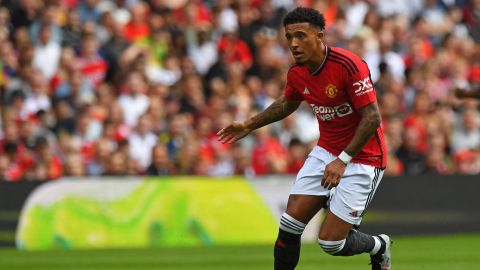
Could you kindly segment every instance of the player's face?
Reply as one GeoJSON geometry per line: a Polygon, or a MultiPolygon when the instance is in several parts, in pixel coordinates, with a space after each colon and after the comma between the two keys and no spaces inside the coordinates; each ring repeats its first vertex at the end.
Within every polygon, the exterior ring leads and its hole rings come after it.
{"type": "Polygon", "coordinates": [[[315,28],[311,26],[308,22],[302,23],[290,24],[285,27],[286,32],[285,36],[287,40],[289,48],[297,64],[301,64],[306,62],[312,60],[319,51],[321,51],[321,39],[323,36],[323,32],[319,31],[315,28]]]}

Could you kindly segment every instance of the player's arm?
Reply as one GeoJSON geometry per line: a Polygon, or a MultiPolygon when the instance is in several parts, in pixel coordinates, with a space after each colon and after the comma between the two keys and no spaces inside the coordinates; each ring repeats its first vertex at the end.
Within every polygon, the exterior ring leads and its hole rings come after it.
{"type": "Polygon", "coordinates": [[[346,163],[341,159],[344,154],[348,155],[347,158],[350,159],[356,155],[370,139],[377,130],[381,123],[381,118],[377,102],[373,102],[365,106],[360,109],[361,119],[352,139],[344,150],[345,154],[343,153],[336,159],[326,166],[322,182],[323,186],[330,189],[337,186],[346,168],[346,163]]]}
{"type": "Polygon", "coordinates": [[[224,128],[220,130],[217,134],[219,141],[223,143],[233,143],[239,140],[247,135],[252,131],[256,129],[260,128],[269,124],[280,120],[286,117],[295,111],[300,105],[301,101],[287,99],[285,95],[281,95],[278,99],[271,104],[267,109],[260,113],[255,115],[249,119],[243,122],[236,121],[224,128]]]}
{"type": "Polygon", "coordinates": [[[356,131],[354,136],[350,142],[344,150],[348,155],[352,157],[356,155],[370,139],[377,130],[381,123],[381,118],[377,102],[373,102],[360,109],[361,116],[361,120],[356,131]]]}
{"type": "Polygon", "coordinates": [[[454,91],[456,97],[461,98],[475,98],[480,99],[480,88],[473,89],[469,91],[466,90],[461,88],[456,88],[454,91]]]}

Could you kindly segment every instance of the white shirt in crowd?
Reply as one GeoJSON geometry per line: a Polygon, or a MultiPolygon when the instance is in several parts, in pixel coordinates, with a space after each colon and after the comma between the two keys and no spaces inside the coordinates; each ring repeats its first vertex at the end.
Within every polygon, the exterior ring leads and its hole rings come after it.
{"type": "Polygon", "coordinates": [[[156,145],[158,138],[154,133],[150,132],[143,135],[143,136],[135,132],[129,136],[129,150],[131,157],[139,162],[140,166],[144,169],[150,165],[152,156],[152,148],[156,145]]]}
{"type": "Polygon", "coordinates": [[[364,19],[369,9],[369,7],[367,3],[363,2],[356,2],[354,3],[346,6],[346,11],[345,9],[347,24],[345,35],[346,38],[350,38],[356,35],[358,31],[359,31],[363,24],[364,19]]]}
{"type": "Polygon", "coordinates": [[[477,110],[465,110],[462,114],[458,116],[454,129],[452,136],[452,141],[451,143],[453,151],[456,152],[463,150],[474,149],[478,149],[480,146],[480,118],[477,110]]]}
{"type": "Polygon", "coordinates": [[[382,17],[385,17],[395,15],[403,15],[408,16],[413,19],[424,6],[424,0],[377,0],[376,7],[377,5],[377,10],[382,17]]]}
{"type": "Polygon", "coordinates": [[[138,119],[141,115],[145,113],[148,108],[149,104],[149,100],[147,96],[143,94],[132,95],[126,94],[122,94],[119,98],[119,103],[122,108],[126,124],[131,127],[135,127],[137,125],[138,119]]]}
{"type": "Polygon", "coordinates": [[[33,66],[39,69],[46,79],[51,79],[55,74],[57,72],[59,60],[61,55],[61,49],[60,45],[55,42],[51,41],[45,45],[39,44],[35,46],[35,51],[33,61],[33,66]]]}
{"type": "Polygon", "coordinates": [[[22,108],[22,112],[21,113],[22,117],[28,117],[29,115],[33,115],[37,113],[38,111],[42,110],[46,111],[50,110],[51,106],[51,102],[49,97],[45,94],[35,94],[37,95],[32,95],[28,96],[22,108]]]}
{"type": "Polygon", "coordinates": [[[365,57],[365,61],[368,65],[370,69],[372,81],[377,82],[380,77],[380,71],[379,66],[382,61],[386,63],[388,67],[388,71],[393,77],[397,82],[402,82],[405,78],[405,64],[402,58],[398,53],[391,51],[387,52],[382,55],[382,54],[378,52],[374,52],[366,55],[365,57]]]}
{"type": "Polygon", "coordinates": [[[188,52],[191,59],[197,71],[200,75],[206,75],[212,65],[213,66],[217,60],[217,45],[213,42],[209,41],[200,45],[195,44],[190,46],[188,52]]]}

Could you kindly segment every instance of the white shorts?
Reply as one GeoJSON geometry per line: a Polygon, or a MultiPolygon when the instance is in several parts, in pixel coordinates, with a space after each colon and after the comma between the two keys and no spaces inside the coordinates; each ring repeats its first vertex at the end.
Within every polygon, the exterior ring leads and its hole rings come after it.
{"type": "Polygon", "coordinates": [[[357,163],[349,163],[346,168],[345,172],[338,186],[330,190],[323,187],[321,183],[325,168],[325,166],[337,158],[322,147],[315,146],[297,175],[296,180],[291,190],[290,194],[325,196],[329,197],[329,210],[338,217],[347,222],[354,225],[360,225],[361,220],[366,209],[371,201],[378,186],[383,176],[384,170],[368,165],[357,163]]]}

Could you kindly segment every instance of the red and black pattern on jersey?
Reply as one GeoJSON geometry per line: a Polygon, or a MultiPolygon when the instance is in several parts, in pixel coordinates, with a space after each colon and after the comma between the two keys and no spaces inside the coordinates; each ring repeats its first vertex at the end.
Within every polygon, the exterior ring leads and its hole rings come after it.
{"type": "MultiPolygon", "coordinates": [[[[353,137],[361,120],[360,109],[377,101],[375,92],[367,64],[352,52],[337,47],[326,47],[326,56],[324,62],[315,72],[311,73],[305,65],[295,65],[288,71],[285,92],[286,98],[290,100],[304,101],[308,103],[316,115],[319,123],[320,138],[317,144],[335,155],[339,155],[347,146],[353,137]]],[[[379,127],[376,132],[352,161],[385,169],[387,163],[386,150],[382,127],[379,127]]]]}

